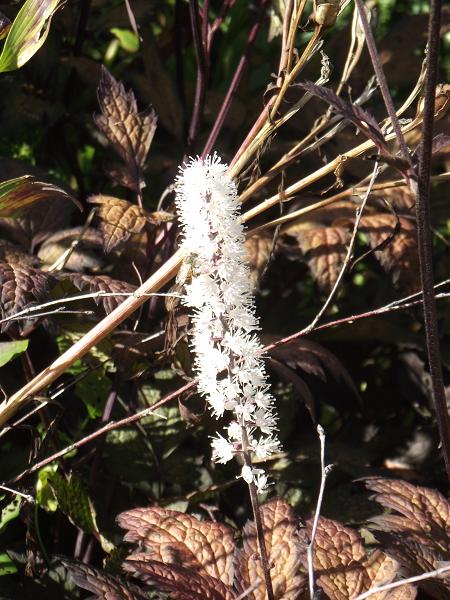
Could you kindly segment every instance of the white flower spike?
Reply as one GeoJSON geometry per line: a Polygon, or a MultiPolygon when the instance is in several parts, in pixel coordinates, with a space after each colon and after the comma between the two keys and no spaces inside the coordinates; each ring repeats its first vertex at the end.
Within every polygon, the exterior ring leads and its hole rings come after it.
{"type": "MultiPolygon", "coordinates": [[[[272,396],[268,392],[267,377],[261,356],[262,347],[255,333],[258,328],[258,321],[255,315],[249,267],[245,261],[246,254],[244,229],[239,220],[239,204],[236,186],[227,174],[227,165],[215,154],[204,159],[190,159],[181,169],[176,181],[177,205],[183,239],[182,246],[192,266],[192,279],[186,286],[185,304],[194,309],[192,343],[195,354],[195,366],[200,394],[205,396],[214,416],[220,417],[231,410],[232,420],[225,433],[226,438],[219,434],[212,442],[214,461],[225,464],[237,453],[242,452],[242,438],[238,428],[246,428],[249,450],[262,460],[279,450],[272,396]]],[[[267,478],[262,470],[243,467],[241,476],[248,482],[254,482],[260,492],[266,490],[267,478]]]]}

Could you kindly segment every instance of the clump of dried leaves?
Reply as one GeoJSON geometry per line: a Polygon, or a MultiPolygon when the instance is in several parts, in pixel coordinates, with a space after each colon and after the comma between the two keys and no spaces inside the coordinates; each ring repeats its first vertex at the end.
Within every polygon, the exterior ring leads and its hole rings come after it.
{"type": "MultiPolygon", "coordinates": [[[[176,600],[210,599],[215,600],[233,600],[244,597],[254,600],[263,600],[266,596],[254,522],[248,521],[239,535],[228,526],[215,521],[202,520],[184,513],[157,507],[131,509],[119,515],[118,524],[127,531],[123,540],[133,545],[134,552],[127,557],[122,566],[134,579],[129,580],[63,559],[77,585],[94,593],[97,600],[139,600],[150,588],[167,592],[176,600]],[[138,588],[136,578],[146,585],[138,588]]],[[[335,520],[320,517],[313,547],[313,567],[316,584],[328,600],[351,600],[370,589],[438,568],[450,559],[450,503],[437,491],[396,480],[372,478],[365,483],[374,493],[373,499],[393,512],[372,519],[370,527],[379,543],[366,544],[360,533],[335,520]]],[[[311,540],[312,519],[302,524],[286,501],[276,497],[263,505],[261,512],[275,598],[279,600],[295,600],[309,597],[306,549],[311,540]]],[[[420,581],[419,587],[438,600],[450,598],[450,576],[420,581]]],[[[406,583],[399,587],[372,595],[377,600],[415,600],[419,589],[416,585],[406,583]]]]}

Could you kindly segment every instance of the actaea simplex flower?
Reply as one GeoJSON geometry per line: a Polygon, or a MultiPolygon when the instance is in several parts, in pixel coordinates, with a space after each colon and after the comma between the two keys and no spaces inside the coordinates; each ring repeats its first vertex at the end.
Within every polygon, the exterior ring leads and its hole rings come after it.
{"type": "MultiPolygon", "coordinates": [[[[182,236],[182,247],[191,269],[191,276],[183,301],[185,305],[194,309],[192,343],[195,356],[195,370],[198,377],[198,390],[205,397],[214,416],[221,417],[227,411],[232,412],[231,421],[227,428],[212,439],[213,459],[219,463],[226,463],[239,453],[246,452],[262,460],[279,450],[273,398],[268,391],[267,377],[262,358],[262,347],[255,332],[259,329],[255,311],[249,267],[246,263],[245,234],[239,219],[240,207],[235,184],[227,174],[227,165],[216,155],[191,159],[181,167],[176,183],[176,200],[182,236]]],[[[258,492],[264,491],[267,486],[267,477],[263,470],[246,464],[242,469],[241,475],[247,483],[255,482],[258,492]]]]}

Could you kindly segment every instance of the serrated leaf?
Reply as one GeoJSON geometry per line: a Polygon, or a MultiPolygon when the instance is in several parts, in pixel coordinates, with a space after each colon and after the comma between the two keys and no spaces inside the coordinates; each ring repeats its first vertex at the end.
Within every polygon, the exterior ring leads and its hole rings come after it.
{"type": "Polygon", "coordinates": [[[95,511],[83,483],[75,473],[71,473],[67,478],[56,472],[47,479],[57,499],[59,507],[74,525],[87,533],[98,533],[95,511]]]}
{"type": "Polygon", "coordinates": [[[98,91],[98,98],[102,114],[94,116],[94,120],[98,128],[107,138],[115,150],[125,163],[125,167],[114,174],[115,179],[123,185],[138,192],[144,187],[143,170],[154,134],[156,129],[157,119],[155,111],[150,107],[139,113],[137,109],[136,99],[132,90],[126,92],[122,83],[118,81],[108,72],[106,68],[102,66],[102,75],[98,91]]]}
{"type": "MultiPolygon", "coordinates": [[[[380,539],[389,554],[395,558],[402,566],[408,576],[413,576],[418,575],[435,570],[442,566],[445,556],[430,547],[420,543],[409,540],[407,535],[395,534],[381,534],[377,532],[376,537],[380,539]]],[[[427,579],[418,583],[418,586],[424,590],[428,594],[438,600],[450,600],[450,577],[447,573],[438,578],[427,579]]]]}
{"type": "MultiPolygon", "coordinates": [[[[280,600],[294,600],[300,596],[305,587],[306,577],[298,572],[303,558],[303,549],[297,534],[298,520],[295,516],[291,507],[283,499],[277,498],[261,506],[261,514],[264,530],[264,534],[269,563],[271,567],[270,571],[275,599],[280,600]]],[[[264,581],[264,575],[260,560],[256,558],[259,554],[255,523],[248,521],[243,530],[243,548],[238,560],[237,587],[241,593],[260,577],[261,583],[248,597],[257,600],[265,600],[266,596],[264,581]]]]}
{"type": "Polygon", "coordinates": [[[346,245],[350,238],[350,234],[349,230],[343,227],[319,227],[302,232],[298,234],[297,239],[302,252],[306,259],[313,276],[319,287],[324,293],[329,293],[335,284],[340,271],[344,262],[347,250],[346,245]]]}
{"type": "Polygon", "coordinates": [[[49,31],[51,19],[61,0],[26,0],[13,22],[6,38],[0,58],[0,72],[10,71],[21,67],[38,51],[45,41],[49,31]]]}
{"type": "MultiPolygon", "coordinates": [[[[22,253],[11,251],[7,248],[3,248],[1,255],[4,260],[0,260],[0,314],[2,319],[12,316],[32,303],[45,301],[51,288],[55,283],[55,279],[49,274],[44,272],[32,265],[36,264],[34,259],[22,253]]],[[[1,325],[0,331],[4,332],[9,328],[14,321],[7,321],[1,325]]]]}
{"type": "Polygon", "coordinates": [[[56,199],[61,199],[75,201],[69,194],[62,189],[52,184],[40,182],[30,175],[20,177],[4,181],[0,183],[0,217],[5,218],[16,217],[23,214],[27,209],[36,204],[45,200],[56,199]]]}
{"type": "Polygon", "coordinates": [[[234,600],[235,597],[231,590],[220,581],[207,575],[196,572],[189,568],[179,565],[172,564],[168,565],[157,561],[148,561],[145,554],[138,554],[127,559],[123,565],[126,570],[131,572],[147,583],[155,583],[161,589],[170,592],[170,595],[173,600],[234,600]]]}
{"type": "MultiPolygon", "coordinates": [[[[361,538],[354,530],[347,528],[339,522],[320,517],[314,544],[313,561],[314,569],[317,585],[321,587],[328,597],[334,600],[351,600],[369,586],[369,578],[364,565],[367,557],[361,538]]],[[[312,523],[308,521],[306,529],[308,539],[311,534],[312,523]]],[[[306,538],[304,529],[301,534],[306,538]]]]}
{"type": "Polygon", "coordinates": [[[17,356],[26,351],[29,341],[25,339],[26,340],[21,340],[6,342],[0,342],[0,368],[6,364],[12,360],[17,356]]]}
{"type": "Polygon", "coordinates": [[[370,478],[365,482],[368,489],[376,493],[371,497],[383,506],[392,509],[404,516],[388,515],[376,518],[377,523],[390,531],[401,533],[406,533],[419,541],[428,545],[438,546],[441,550],[450,552],[450,502],[437,490],[420,486],[415,486],[405,481],[380,478],[370,478]]]}
{"type": "Polygon", "coordinates": [[[382,266],[391,276],[393,283],[403,288],[409,293],[417,291],[420,287],[419,268],[417,248],[417,236],[414,222],[403,217],[398,217],[398,222],[395,215],[380,213],[373,215],[366,216],[361,219],[361,231],[366,234],[370,245],[375,251],[376,256],[382,266]]]}
{"type": "Polygon", "coordinates": [[[98,195],[90,197],[88,202],[99,205],[97,214],[100,221],[100,228],[103,238],[104,251],[107,253],[111,252],[116,246],[127,241],[132,234],[141,232],[146,225],[147,221],[144,211],[136,205],[124,200],[109,196],[98,195]]]}
{"type": "Polygon", "coordinates": [[[132,294],[137,288],[129,283],[114,279],[106,275],[88,275],[81,273],[69,273],[63,275],[63,278],[70,280],[79,291],[86,291],[90,293],[106,293],[117,294],[117,296],[107,296],[94,298],[96,305],[102,304],[106,314],[110,313],[126,299],[126,294],[132,294]]]}
{"type": "MultiPolygon", "coordinates": [[[[368,576],[368,587],[361,590],[365,592],[372,588],[378,587],[401,579],[401,565],[393,558],[379,550],[375,550],[369,558],[366,565],[366,569],[368,576]]],[[[417,594],[417,588],[410,584],[406,584],[396,589],[376,593],[371,596],[374,600],[414,600],[417,594]]]]}
{"type": "Polygon", "coordinates": [[[140,508],[122,513],[117,518],[119,525],[128,531],[124,537],[125,541],[138,543],[146,549],[148,560],[157,561],[167,564],[182,565],[197,572],[220,580],[226,585],[232,585],[234,572],[233,564],[235,547],[231,530],[224,525],[216,522],[201,521],[187,514],[161,508],[140,508]]]}
{"type": "Polygon", "coordinates": [[[140,600],[148,597],[136,586],[126,582],[121,578],[113,576],[89,566],[66,558],[60,558],[61,562],[67,569],[70,575],[78,587],[89,591],[94,594],[93,600],[140,600]]]}

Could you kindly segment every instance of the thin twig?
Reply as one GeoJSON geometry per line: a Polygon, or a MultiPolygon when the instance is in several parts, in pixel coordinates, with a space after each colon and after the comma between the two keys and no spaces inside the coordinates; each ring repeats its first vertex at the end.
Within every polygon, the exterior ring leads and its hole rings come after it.
{"type": "Polygon", "coordinates": [[[354,600],[364,600],[374,594],[391,590],[408,584],[412,584],[418,582],[428,579],[437,577],[445,573],[450,571],[450,565],[446,565],[433,571],[426,572],[420,575],[410,577],[402,580],[379,586],[373,588],[357,596],[354,600]]]}
{"type": "Polygon", "coordinates": [[[262,581],[261,577],[257,577],[250,586],[245,589],[235,600],[243,600],[247,597],[255,590],[258,588],[262,581]]]}
{"type": "Polygon", "coordinates": [[[161,268],[141,285],[131,297],[126,298],[122,303],[51,364],[6,401],[0,403],[0,426],[7,422],[12,415],[42,389],[49,385],[70,367],[74,362],[82,357],[94,346],[111,332],[146,301],[146,294],[157,291],[174,277],[182,261],[182,251],[177,251],[163,264],[161,268]]]}
{"type": "Polygon", "coordinates": [[[29,306],[11,315],[0,320],[0,324],[20,318],[36,318],[39,316],[48,315],[63,311],[66,313],[78,313],[91,314],[91,311],[67,311],[63,305],[55,311],[51,311],[40,313],[42,310],[50,307],[86,299],[94,299],[114,297],[141,297],[149,298],[154,296],[167,297],[179,297],[179,295],[172,293],[155,293],[139,294],[138,291],[132,292],[112,292],[98,291],[100,292],[85,293],[66,297],[40,304],[29,306]]]}
{"type": "MultiPolygon", "coordinates": [[[[184,392],[194,390],[197,384],[197,380],[195,379],[171,393],[153,406],[121,420],[115,421],[101,428],[34,465],[17,476],[11,481],[14,483],[26,476],[36,471],[57,459],[108,432],[137,421],[152,413],[155,409],[178,397],[184,392]]],[[[317,326],[314,331],[322,330],[344,324],[351,324],[356,321],[367,318],[416,306],[422,303],[422,300],[415,300],[405,303],[405,301],[421,295],[421,291],[405,298],[397,300],[385,306],[362,313],[352,315],[317,326]]],[[[305,330],[302,330],[264,347],[263,352],[268,353],[275,348],[289,343],[305,335],[305,330]]],[[[450,293],[443,293],[436,295],[436,299],[450,298],[450,293]]],[[[440,283],[435,288],[450,284],[450,279],[440,283]]],[[[2,435],[13,428],[13,426],[4,429],[0,435],[2,435]]],[[[30,416],[42,407],[39,406],[26,416],[30,416]]],[[[17,426],[24,421],[25,416],[13,425],[17,426]]]]}
{"type": "Polygon", "coordinates": [[[355,244],[362,216],[373,186],[379,173],[380,168],[377,162],[374,167],[368,187],[362,201],[361,205],[357,208],[355,221],[351,238],[347,250],[345,258],[337,278],[325,302],[311,323],[306,329],[306,333],[314,329],[327,310],[341,284],[343,278],[352,259],[355,244]]]}
{"type": "Polygon", "coordinates": [[[35,501],[35,500],[33,496],[24,493],[4,485],[0,485],[0,490],[2,490],[12,494],[20,497],[24,499],[28,502],[34,505],[35,501]]]}
{"type": "Polygon", "coordinates": [[[397,116],[388,85],[381,63],[377,50],[375,41],[371,27],[368,20],[366,10],[362,0],[355,0],[366,41],[372,64],[378,81],[385,106],[391,121],[392,126],[396,136],[403,158],[407,163],[411,163],[410,155],[405,140],[399,120],[397,116]]]}
{"type": "Polygon", "coordinates": [[[153,405],[121,420],[111,422],[79,440],[35,464],[31,467],[25,470],[14,478],[10,483],[15,483],[24,477],[29,475],[69,453],[94,440],[108,432],[131,424],[138,421],[147,416],[153,414],[156,409],[166,404],[183,393],[193,389],[196,384],[196,380],[183,386],[174,392],[169,394],[153,405]]]}
{"type": "Polygon", "coordinates": [[[307,553],[308,575],[310,598],[314,600],[314,572],[313,555],[314,545],[320,514],[327,477],[331,471],[333,465],[325,465],[325,442],[326,438],[324,430],[320,424],[317,427],[317,432],[319,437],[320,445],[321,478],[319,492],[315,512],[310,540],[307,546],[307,553]]]}
{"type": "Polygon", "coordinates": [[[436,415],[447,476],[450,483],[450,424],[443,378],[436,305],[434,294],[434,285],[431,224],[430,213],[430,182],[435,104],[435,91],[437,83],[439,52],[439,38],[442,4],[441,0],[431,0],[428,31],[427,75],[426,79],[422,134],[419,156],[419,169],[417,186],[416,209],[420,270],[423,293],[423,303],[426,343],[436,415]]]}

